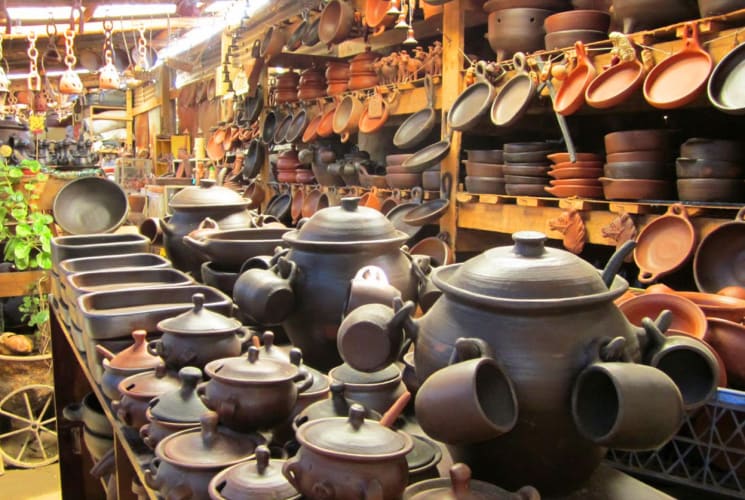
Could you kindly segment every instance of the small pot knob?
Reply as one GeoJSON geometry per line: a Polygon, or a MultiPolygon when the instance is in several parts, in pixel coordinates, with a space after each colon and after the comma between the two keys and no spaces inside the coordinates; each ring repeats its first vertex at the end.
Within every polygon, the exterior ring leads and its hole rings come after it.
{"type": "Polygon", "coordinates": [[[518,255],[524,257],[539,257],[545,253],[545,243],[547,239],[546,235],[540,232],[534,231],[520,231],[513,234],[513,239],[515,243],[514,252],[518,255]]]}
{"type": "Polygon", "coordinates": [[[467,464],[461,463],[456,463],[450,468],[449,473],[451,481],[453,493],[456,498],[460,498],[465,497],[470,494],[471,471],[467,464]]]}
{"type": "Polygon", "coordinates": [[[205,295],[202,293],[196,293],[192,295],[193,310],[194,312],[198,312],[202,310],[204,306],[205,300],[205,295]]]}
{"type": "Polygon", "coordinates": [[[132,332],[132,337],[134,341],[134,345],[133,349],[143,348],[146,338],[147,334],[146,330],[139,329],[132,332]]]}
{"type": "Polygon", "coordinates": [[[206,411],[200,418],[201,435],[206,446],[211,446],[217,436],[218,414],[213,411],[206,411]]]}
{"type": "Polygon", "coordinates": [[[259,475],[263,475],[269,464],[270,459],[271,455],[269,448],[265,445],[259,445],[255,450],[256,463],[256,468],[259,475]]]}
{"type": "Polygon", "coordinates": [[[259,359],[259,348],[258,348],[254,346],[250,346],[248,350],[248,361],[251,363],[256,363],[259,359]]]}
{"type": "Polygon", "coordinates": [[[360,197],[343,197],[340,202],[341,208],[346,211],[351,212],[356,211],[358,208],[360,200],[360,197]]]}
{"type": "Polygon", "coordinates": [[[351,424],[355,431],[359,430],[364,423],[366,410],[362,405],[355,403],[350,406],[348,421],[351,424]]]}
{"type": "Polygon", "coordinates": [[[182,397],[186,398],[195,393],[197,384],[202,381],[202,373],[200,369],[195,367],[184,367],[179,370],[178,374],[181,384],[180,392],[182,397]]]}

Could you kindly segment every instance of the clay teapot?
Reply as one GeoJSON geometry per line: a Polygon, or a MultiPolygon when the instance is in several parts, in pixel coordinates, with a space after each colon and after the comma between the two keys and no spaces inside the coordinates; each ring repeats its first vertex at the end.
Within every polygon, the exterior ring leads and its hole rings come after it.
{"type": "Polygon", "coordinates": [[[132,332],[133,344],[115,355],[101,344],[96,344],[96,352],[102,357],[103,373],[101,380],[101,388],[105,395],[113,400],[119,399],[120,395],[118,388],[119,383],[124,379],[132,375],[156,368],[161,362],[160,358],[148,352],[146,337],[148,333],[144,330],[136,330],[132,332]]]}
{"type": "Polygon", "coordinates": [[[198,187],[188,187],[175,194],[168,204],[173,214],[168,222],[159,218],[159,224],[164,236],[164,246],[168,257],[176,268],[192,274],[196,279],[201,281],[201,264],[206,261],[204,257],[183,243],[182,238],[199,227],[203,220],[208,217],[214,220],[220,229],[239,229],[251,227],[254,221],[247,207],[250,202],[237,193],[227,188],[215,185],[215,180],[203,179],[198,187]]]}
{"type": "MultiPolygon", "coordinates": [[[[633,326],[612,302],[626,291],[629,283],[614,274],[634,244],[630,241],[615,253],[602,273],[567,251],[544,247],[546,237],[542,233],[526,231],[513,234],[515,246],[493,248],[461,264],[443,266],[432,270],[432,281],[444,293],[421,318],[403,322],[406,330],[415,340],[415,372],[422,385],[417,394],[417,415],[424,398],[437,401],[437,388],[424,388],[439,371],[458,374],[459,379],[470,381],[482,368],[452,362],[457,343],[465,341],[483,351],[463,362],[476,365],[492,355],[498,365],[491,368],[492,374],[502,370],[507,380],[501,382],[503,402],[508,401],[513,386],[518,414],[513,428],[506,425],[499,437],[453,436],[450,450],[454,459],[471,465],[475,478],[486,478],[512,490],[530,482],[547,495],[572,491],[585,481],[599,465],[607,447],[615,444],[609,436],[588,434],[585,422],[573,415],[571,401],[576,378],[590,366],[618,363],[625,365],[619,378],[648,377],[637,373],[636,363],[644,362],[654,367],[650,373],[669,394],[688,392],[690,383],[709,387],[717,369],[697,371],[693,379],[683,380],[675,374],[680,364],[651,361],[659,352],[670,352],[668,343],[650,330],[665,331],[669,323],[662,317],[641,327],[633,326]],[[680,391],[669,391],[671,378],[680,391]]],[[[655,444],[676,425],[676,412],[670,412],[658,428],[646,434],[644,443],[636,443],[636,449],[655,444]]],[[[711,368],[708,351],[688,346],[684,354],[711,368]]],[[[617,402],[618,412],[607,417],[610,422],[620,421],[632,411],[622,400],[617,402]]],[[[450,405],[450,419],[461,422],[466,418],[459,405],[450,405]]],[[[656,409],[654,397],[646,402],[651,413],[656,409]]],[[[445,395],[449,384],[442,384],[438,394],[445,395]]],[[[671,406],[683,404],[673,394],[671,406]]],[[[628,425],[632,428],[644,424],[636,421],[628,425]]],[[[620,444],[628,435],[617,435],[620,444]]],[[[600,398],[601,387],[594,394],[600,398]]]]}
{"type": "MultiPolygon", "coordinates": [[[[358,206],[359,198],[343,198],[340,205],[319,210],[300,228],[284,234],[283,239],[289,248],[288,253],[277,256],[274,270],[292,289],[292,301],[282,314],[265,314],[282,325],[293,344],[302,350],[305,362],[310,366],[325,371],[341,362],[336,346],[336,336],[346,302],[349,283],[362,266],[375,265],[381,268],[386,275],[390,284],[399,290],[403,301],[414,299],[417,292],[418,280],[411,261],[400,247],[409,237],[395,228],[378,210],[358,206]]],[[[244,274],[239,280],[245,287],[240,291],[237,283],[234,298],[239,305],[253,287],[267,287],[268,276],[257,272],[251,279],[244,274]]],[[[276,295],[290,299],[284,284],[276,283],[283,293],[276,295]]]]}

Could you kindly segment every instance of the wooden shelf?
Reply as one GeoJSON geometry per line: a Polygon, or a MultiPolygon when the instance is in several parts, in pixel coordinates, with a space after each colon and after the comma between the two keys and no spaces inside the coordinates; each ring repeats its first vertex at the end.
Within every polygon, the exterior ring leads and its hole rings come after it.
{"type": "MultiPolygon", "coordinates": [[[[86,361],[85,354],[77,350],[69,333],[59,318],[56,309],[52,306],[51,322],[55,372],[55,403],[60,421],[62,421],[62,407],[72,403],[79,403],[81,399],[80,392],[92,392],[101,404],[106,417],[112,425],[114,432],[114,443],[117,478],[117,493],[120,500],[134,500],[138,498],[132,491],[132,480],[136,477],[150,500],[158,499],[157,493],[147,487],[144,476],[143,467],[151,461],[154,455],[142,442],[136,432],[122,425],[112,412],[110,400],[104,395],[89,370],[86,361]],[[69,381],[74,378],[87,382],[87,387],[76,387],[76,395],[69,397],[70,392],[69,381]]],[[[75,447],[62,447],[62,436],[60,442],[60,462],[63,487],[63,498],[76,498],[82,500],[88,498],[81,494],[81,484],[65,484],[69,479],[70,483],[75,479],[65,476],[66,463],[73,463],[80,459],[75,458],[75,447]],[[74,494],[69,496],[68,487],[72,489],[74,494]]],[[[83,481],[96,481],[84,471],[83,481]]],[[[71,426],[60,425],[60,434],[71,426]]]]}

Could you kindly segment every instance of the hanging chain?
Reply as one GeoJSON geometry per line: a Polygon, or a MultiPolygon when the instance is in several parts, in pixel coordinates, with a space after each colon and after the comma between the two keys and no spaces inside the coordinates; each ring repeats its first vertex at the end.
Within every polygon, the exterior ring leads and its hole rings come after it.
{"type": "Polygon", "coordinates": [[[66,52],[64,61],[68,68],[72,72],[74,67],[77,62],[77,58],[74,54],[74,44],[75,32],[71,29],[67,29],[64,35],[65,39],[65,48],[66,52]]]}
{"type": "Polygon", "coordinates": [[[140,25],[142,26],[138,27],[139,37],[137,41],[137,48],[139,56],[139,66],[143,69],[147,71],[149,68],[149,64],[147,50],[147,40],[145,36],[145,25],[140,25]]]}
{"type": "Polygon", "coordinates": [[[113,22],[108,18],[103,21],[104,34],[104,38],[103,51],[104,55],[105,65],[113,64],[113,44],[112,40],[113,22]]]}
{"type": "Polygon", "coordinates": [[[40,91],[41,87],[41,81],[37,66],[39,53],[36,47],[37,36],[34,31],[30,31],[27,36],[27,38],[29,45],[27,52],[29,59],[29,73],[27,81],[28,89],[34,92],[40,91]]]}

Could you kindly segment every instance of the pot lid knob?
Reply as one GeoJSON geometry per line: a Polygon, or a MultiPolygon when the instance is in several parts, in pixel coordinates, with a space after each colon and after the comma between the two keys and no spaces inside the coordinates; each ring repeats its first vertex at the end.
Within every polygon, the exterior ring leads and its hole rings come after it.
{"type": "Polygon", "coordinates": [[[255,347],[253,345],[249,347],[248,352],[248,361],[251,363],[255,363],[258,361],[259,357],[259,348],[255,347]]]}
{"type": "Polygon", "coordinates": [[[261,339],[264,346],[265,351],[267,351],[267,352],[271,350],[274,344],[275,337],[274,336],[274,332],[267,330],[262,334],[262,338],[261,339]]]}
{"type": "Polygon", "coordinates": [[[196,293],[192,295],[193,309],[194,312],[198,312],[202,310],[204,306],[205,300],[205,295],[202,293],[196,293]]]}
{"type": "Polygon", "coordinates": [[[132,337],[134,341],[134,347],[135,349],[140,346],[142,346],[145,342],[147,334],[146,330],[139,329],[132,332],[132,337]]]}
{"type": "Polygon", "coordinates": [[[335,414],[339,416],[349,415],[349,405],[344,395],[345,385],[343,382],[333,381],[330,386],[332,406],[335,414]]]}
{"type": "Polygon", "coordinates": [[[200,187],[203,188],[210,188],[216,185],[216,181],[213,179],[206,178],[202,178],[200,182],[200,187]]]}
{"type": "Polygon", "coordinates": [[[340,202],[341,208],[346,211],[352,212],[357,210],[359,204],[360,198],[358,197],[343,197],[340,202]]]}
{"type": "Polygon", "coordinates": [[[155,376],[160,379],[161,378],[165,377],[167,374],[167,369],[165,363],[160,362],[154,369],[155,373],[155,376]]]}
{"type": "Polygon", "coordinates": [[[471,471],[468,465],[461,463],[457,463],[452,465],[449,471],[453,492],[456,498],[460,498],[470,493],[471,471]]]}
{"type": "Polygon", "coordinates": [[[366,410],[362,405],[355,403],[350,406],[349,415],[348,421],[354,429],[356,431],[358,431],[364,422],[366,410]]]}
{"type": "Polygon", "coordinates": [[[256,462],[256,468],[259,475],[263,475],[268,466],[271,457],[269,448],[265,445],[261,445],[256,448],[255,452],[256,462]]]}
{"type": "Polygon", "coordinates": [[[517,255],[524,257],[539,257],[545,253],[545,242],[547,239],[546,235],[537,231],[520,231],[513,234],[513,241],[515,242],[514,251],[517,255]]]}
{"type": "Polygon", "coordinates": [[[187,366],[180,369],[178,373],[179,378],[182,384],[181,387],[182,393],[189,394],[193,393],[194,389],[198,383],[202,381],[202,373],[200,369],[196,367],[187,366]]]}
{"type": "Polygon", "coordinates": [[[302,362],[302,351],[298,348],[295,347],[290,350],[289,355],[289,359],[292,364],[298,367],[300,367],[300,366],[302,362]]]}
{"type": "Polygon", "coordinates": [[[201,436],[206,447],[210,447],[217,436],[218,414],[213,411],[206,411],[200,418],[201,436]]]}

